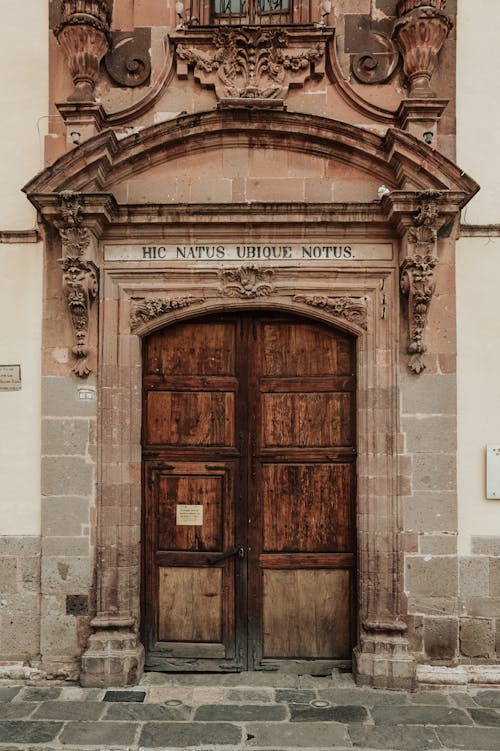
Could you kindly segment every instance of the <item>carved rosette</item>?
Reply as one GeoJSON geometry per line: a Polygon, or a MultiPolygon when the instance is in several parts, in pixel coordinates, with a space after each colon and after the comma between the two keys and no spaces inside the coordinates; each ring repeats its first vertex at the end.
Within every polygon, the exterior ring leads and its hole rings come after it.
{"type": "Polygon", "coordinates": [[[275,289],[272,283],[273,270],[269,269],[258,268],[252,265],[247,265],[235,270],[222,269],[220,273],[220,278],[222,286],[219,294],[231,297],[239,297],[247,299],[252,299],[258,297],[268,296],[274,293],[275,289]]]}
{"type": "Polygon", "coordinates": [[[186,77],[189,67],[194,68],[194,76],[202,85],[214,87],[217,97],[222,100],[247,99],[281,99],[285,97],[290,85],[301,85],[314,74],[323,75],[326,37],[320,33],[310,32],[307,39],[291,35],[287,30],[280,28],[249,28],[221,27],[210,33],[188,32],[173,38],[176,48],[177,72],[180,77],[186,77]]]}
{"type": "Polygon", "coordinates": [[[408,366],[411,371],[419,375],[426,367],[423,358],[426,349],[424,338],[429,308],[436,286],[435,271],[438,261],[436,253],[437,237],[437,228],[439,217],[437,202],[440,194],[434,191],[426,191],[420,195],[420,205],[415,215],[414,226],[408,231],[408,244],[412,250],[403,261],[400,270],[400,286],[402,294],[408,297],[408,324],[409,328],[407,352],[410,356],[408,366]]]}
{"type": "Polygon", "coordinates": [[[98,289],[98,274],[96,266],[90,261],[85,261],[78,257],[66,257],[60,261],[63,271],[63,290],[71,317],[74,339],[74,344],[72,351],[76,358],[76,362],[72,369],[75,374],[80,377],[87,377],[91,371],[86,360],[89,354],[88,337],[90,308],[97,295],[98,289]]]}
{"type": "Polygon", "coordinates": [[[403,55],[404,71],[410,83],[409,98],[423,98],[435,96],[430,84],[431,78],[436,66],[439,53],[453,25],[449,17],[441,11],[443,4],[439,2],[428,2],[424,4],[415,0],[406,0],[398,5],[398,11],[401,16],[395,25],[393,36],[403,55]]]}
{"type": "Polygon", "coordinates": [[[315,295],[311,296],[295,295],[294,301],[303,303],[310,306],[324,310],[334,316],[342,318],[349,322],[357,325],[366,330],[367,328],[367,303],[366,298],[362,297],[356,298],[345,296],[325,296],[315,295]]]}
{"type": "Polygon", "coordinates": [[[61,9],[61,23],[55,28],[54,33],[65,54],[74,85],[74,92],[68,97],[68,101],[82,102],[94,101],[94,91],[99,73],[100,62],[109,48],[109,31],[111,19],[111,11],[107,0],[62,0],[61,9]]]}
{"type": "Polygon", "coordinates": [[[197,298],[190,296],[184,296],[176,298],[146,298],[138,302],[135,306],[131,314],[130,322],[131,330],[134,330],[145,323],[158,318],[173,310],[184,308],[194,304],[204,302],[204,297],[197,298]]]}

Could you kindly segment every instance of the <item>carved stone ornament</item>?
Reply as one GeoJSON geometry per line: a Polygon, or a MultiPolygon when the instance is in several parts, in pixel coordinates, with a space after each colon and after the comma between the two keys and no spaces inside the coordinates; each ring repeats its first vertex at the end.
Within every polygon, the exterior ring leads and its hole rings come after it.
{"type": "Polygon", "coordinates": [[[54,29],[54,33],[65,54],[74,85],[74,92],[68,97],[68,101],[83,102],[94,101],[94,91],[99,73],[100,62],[108,50],[109,44],[109,30],[111,19],[111,12],[108,0],[61,0],[61,20],[58,26],[54,29]]]}
{"type": "Polygon", "coordinates": [[[145,28],[139,28],[129,32],[116,31],[111,34],[112,46],[105,57],[106,69],[112,80],[122,86],[133,87],[145,84],[149,79],[151,72],[151,57],[150,53],[151,43],[151,29],[145,28]]]}
{"type": "Polygon", "coordinates": [[[371,49],[368,49],[362,53],[354,55],[351,62],[352,71],[356,79],[362,83],[369,84],[378,84],[387,82],[391,77],[398,66],[399,58],[399,52],[396,48],[394,42],[384,34],[379,32],[372,32],[371,36],[372,38],[371,49]]]}
{"type": "Polygon", "coordinates": [[[281,28],[237,28],[221,27],[210,33],[198,34],[189,30],[173,39],[176,46],[177,72],[180,77],[187,77],[188,67],[193,67],[195,77],[202,85],[214,87],[218,99],[284,99],[290,85],[301,85],[314,74],[323,74],[325,49],[327,35],[309,35],[306,41],[281,28]],[[310,44],[314,40],[311,46],[301,46],[305,42],[310,44]]]}
{"type": "Polygon", "coordinates": [[[422,98],[435,96],[430,84],[431,78],[437,63],[438,55],[453,25],[449,17],[441,11],[445,4],[439,1],[423,3],[416,0],[406,0],[398,5],[398,11],[401,16],[395,25],[393,36],[403,55],[404,70],[410,85],[408,98],[422,98]]]}
{"type": "Polygon", "coordinates": [[[348,322],[356,324],[366,330],[367,328],[367,305],[366,298],[362,297],[356,298],[345,296],[325,296],[315,295],[311,296],[297,295],[293,298],[295,302],[300,302],[313,307],[322,309],[335,316],[343,318],[348,322]]]}
{"type": "Polygon", "coordinates": [[[82,256],[89,245],[91,237],[89,230],[82,226],[80,212],[82,207],[80,194],[70,191],[64,191],[59,194],[59,200],[61,216],[65,226],[59,229],[59,233],[63,243],[63,255],[73,257],[82,256]]]}
{"type": "Polygon", "coordinates": [[[84,261],[78,257],[66,257],[60,261],[63,271],[63,290],[71,317],[75,344],[71,349],[77,360],[72,370],[79,377],[87,377],[91,371],[86,360],[89,354],[88,337],[90,308],[97,295],[98,287],[97,267],[90,261],[84,261]]]}
{"type": "Polygon", "coordinates": [[[437,202],[440,194],[435,191],[427,191],[420,194],[420,205],[415,214],[414,225],[408,232],[408,244],[413,247],[413,252],[404,259],[400,271],[400,287],[403,295],[408,296],[408,320],[409,330],[407,351],[410,356],[408,366],[411,371],[417,374],[421,373],[426,367],[423,358],[426,349],[424,341],[424,337],[430,303],[436,287],[434,270],[438,263],[436,252],[437,236],[437,228],[439,217],[437,202]]]}
{"type": "Polygon", "coordinates": [[[224,269],[220,271],[220,276],[222,287],[219,294],[231,297],[239,297],[247,299],[268,296],[274,293],[275,289],[272,283],[273,270],[269,269],[258,268],[252,265],[247,265],[235,270],[224,269]]]}
{"type": "Polygon", "coordinates": [[[145,298],[137,303],[131,314],[130,324],[132,331],[147,322],[156,319],[173,310],[184,308],[194,304],[204,302],[204,298],[197,298],[190,296],[185,296],[176,298],[145,298]]]}

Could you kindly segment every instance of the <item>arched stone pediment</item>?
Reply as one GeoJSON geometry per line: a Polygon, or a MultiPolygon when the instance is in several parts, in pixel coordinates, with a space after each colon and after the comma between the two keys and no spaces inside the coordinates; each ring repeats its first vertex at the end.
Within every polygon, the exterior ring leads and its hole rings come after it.
{"type": "Polygon", "coordinates": [[[26,194],[55,193],[65,190],[85,192],[110,192],[111,187],[157,167],[198,154],[225,151],[236,148],[278,149],[337,161],[359,171],[393,190],[446,190],[464,193],[464,204],[478,189],[478,185],[450,160],[406,132],[391,128],[383,135],[360,127],[318,116],[279,111],[236,109],[187,115],[141,130],[119,140],[111,129],[100,133],[63,156],[23,187],[26,194]]]}

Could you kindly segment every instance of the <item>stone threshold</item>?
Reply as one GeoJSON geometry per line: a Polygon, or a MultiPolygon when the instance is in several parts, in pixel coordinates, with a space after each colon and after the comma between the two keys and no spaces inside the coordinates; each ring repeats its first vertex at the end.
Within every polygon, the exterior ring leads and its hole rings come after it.
{"type": "Polygon", "coordinates": [[[429,687],[462,686],[466,687],[471,685],[478,686],[484,685],[491,686],[500,686],[500,665],[465,665],[454,667],[449,667],[422,665],[417,665],[417,682],[421,688],[429,687]]]}

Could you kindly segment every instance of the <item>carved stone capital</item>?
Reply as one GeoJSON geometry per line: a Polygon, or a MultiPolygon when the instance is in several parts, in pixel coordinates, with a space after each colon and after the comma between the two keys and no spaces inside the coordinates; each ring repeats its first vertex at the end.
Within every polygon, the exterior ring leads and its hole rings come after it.
{"type": "Polygon", "coordinates": [[[74,92],[68,97],[68,101],[85,102],[94,101],[94,91],[98,76],[100,62],[109,48],[109,30],[111,19],[111,11],[107,0],[62,0],[61,21],[54,31],[56,37],[65,54],[74,85],[74,92]]]}
{"type": "Polygon", "coordinates": [[[135,307],[132,311],[130,321],[131,330],[134,330],[145,323],[156,319],[173,310],[184,308],[194,304],[204,302],[204,298],[200,297],[198,298],[190,296],[184,296],[175,298],[146,298],[136,303],[135,307]]]}
{"type": "Polygon", "coordinates": [[[268,296],[274,293],[275,289],[272,282],[273,270],[269,269],[259,268],[252,265],[246,265],[235,270],[229,269],[222,269],[219,275],[222,286],[219,294],[231,297],[239,297],[247,299],[252,299],[258,297],[268,296]]]}
{"type": "Polygon", "coordinates": [[[271,100],[284,99],[290,86],[300,86],[313,75],[323,76],[326,43],[331,35],[315,30],[304,32],[276,27],[247,28],[241,27],[220,27],[210,32],[193,28],[171,38],[175,46],[178,76],[182,78],[187,77],[189,68],[193,68],[195,77],[202,85],[214,88],[219,100],[271,100]]]}
{"type": "Polygon", "coordinates": [[[90,308],[97,295],[98,289],[98,269],[92,261],[84,261],[78,257],[65,257],[60,261],[63,271],[63,291],[71,317],[74,339],[74,344],[72,351],[76,358],[76,362],[72,369],[78,377],[87,377],[91,371],[88,366],[87,359],[89,352],[88,339],[90,308]]]}
{"type": "Polygon", "coordinates": [[[325,310],[334,316],[340,317],[351,323],[361,326],[363,329],[367,329],[367,305],[366,298],[362,297],[357,298],[342,296],[337,297],[316,295],[311,296],[297,295],[293,299],[297,302],[301,302],[307,305],[325,310]]]}
{"type": "Polygon", "coordinates": [[[453,25],[449,17],[441,11],[442,3],[438,2],[427,2],[425,5],[417,0],[408,0],[398,5],[398,11],[401,16],[395,25],[393,36],[402,53],[404,64],[404,71],[410,84],[409,98],[423,98],[435,96],[430,84],[431,78],[437,63],[438,55],[453,25]]]}

